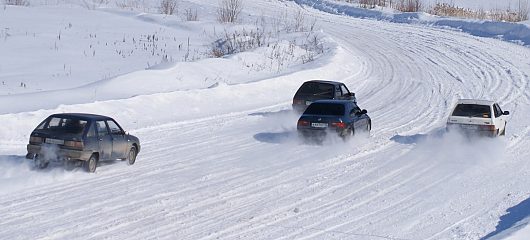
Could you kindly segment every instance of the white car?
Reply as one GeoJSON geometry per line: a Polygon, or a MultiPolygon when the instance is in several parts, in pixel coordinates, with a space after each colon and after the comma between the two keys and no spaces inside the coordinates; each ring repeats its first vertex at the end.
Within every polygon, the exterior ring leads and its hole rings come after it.
{"type": "Polygon", "coordinates": [[[467,134],[482,136],[488,136],[495,137],[501,135],[505,135],[507,122],[506,117],[510,113],[507,111],[502,111],[499,105],[492,101],[468,99],[459,99],[447,121],[447,131],[457,130],[467,134]]]}

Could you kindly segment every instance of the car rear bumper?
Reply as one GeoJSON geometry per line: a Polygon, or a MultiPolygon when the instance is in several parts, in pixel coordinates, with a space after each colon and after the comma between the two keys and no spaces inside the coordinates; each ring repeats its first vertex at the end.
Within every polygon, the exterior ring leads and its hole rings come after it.
{"type": "Polygon", "coordinates": [[[335,128],[298,128],[297,130],[300,137],[309,138],[322,138],[328,135],[329,134],[340,136],[342,136],[343,132],[343,130],[335,128]]]}
{"type": "Polygon", "coordinates": [[[458,124],[451,124],[446,127],[447,131],[455,131],[460,133],[466,136],[477,137],[497,137],[498,135],[498,130],[493,131],[491,130],[487,130],[471,129],[465,128],[465,127],[458,124]]]}
{"type": "Polygon", "coordinates": [[[32,158],[36,155],[40,156],[48,160],[78,160],[87,161],[93,153],[91,151],[87,151],[67,149],[62,148],[55,146],[56,147],[50,146],[48,147],[45,145],[28,144],[27,147],[28,155],[27,153],[26,158],[32,158]]]}

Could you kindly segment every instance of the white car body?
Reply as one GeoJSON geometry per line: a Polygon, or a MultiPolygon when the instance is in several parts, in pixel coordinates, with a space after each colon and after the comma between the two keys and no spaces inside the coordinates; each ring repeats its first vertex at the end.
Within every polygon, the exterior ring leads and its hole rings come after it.
{"type": "Polygon", "coordinates": [[[474,134],[482,136],[490,136],[495,137],[501,135],[505,135],[506,131],[507,119],[508,111],[503,111],[498,104],[492,101],[485,100],[461,99],[455,104],[447,121],[447,130],[457,129],[467,134],[474,134]]]}

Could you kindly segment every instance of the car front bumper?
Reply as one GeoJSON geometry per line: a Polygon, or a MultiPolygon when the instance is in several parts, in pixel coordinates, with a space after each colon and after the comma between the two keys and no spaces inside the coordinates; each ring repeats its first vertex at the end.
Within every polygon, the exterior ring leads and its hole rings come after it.
{"type": "Polygon", "coordinates": [[[55,145],[48,145],[44,144],[40,145],[32,144],[28,144],[27,147],[28,155],[27,153],[26,158],[31,159],[37,155],[47,160],[78,160],[87,161],[93,153],[90,151],[75,150],[69,149],[61,148],[55,145]]]}

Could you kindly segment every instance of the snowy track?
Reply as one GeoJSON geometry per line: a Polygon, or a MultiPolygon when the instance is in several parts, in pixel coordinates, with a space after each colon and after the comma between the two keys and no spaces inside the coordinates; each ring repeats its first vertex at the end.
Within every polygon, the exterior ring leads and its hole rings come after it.
{"type": "MultiPolygon", "coordinates": [[[[3,164],[12,170],[13,188],[5,188],[0,197],[0,239],[56,239],[253,239],[478,239],[493,231],[504,210],[528,198],[530,129],[528,117],[530,113],[530,49],[493,39],[480,38],[449,30],[349,18],[307,10],[309,14],[318,18],[320,27],[340,45],[339,57],[319,71],[329,70],[329,76],[339,77],[356,93],[360,106],[367,109],[373,121],[373,130],[370,138],[359,137],[347,143],[332,138],[322,146],[301,143],[297,138],[295,126],[297,116],[287,110],[297,84],[276,79],[228,87],[233,95],[255,93],[268,84],[274,84],[276,89],[288,88],[274,96],[275,102],[264,101],[245,110],[232,110],[213,116],[134,130],[142,142],[142,150],[135,165],[129,168],[124,161],[101,165],[96,174],[87,174],[80,170],[64,171],[60,166],[44,171],[28,170],[27,164],[3,164]],[[458,136],[439,134],[449,110],[455,101],[461,97],[494,99],[511,112],[506,139],[471,142],[458,136]]],[[[24,146],[16,143],[1,151],[19,153],[24,146]]],[[[271,9],[272,3],[252,3],[259,9],[271,9]]],[[[22,156],[9,156],[7,162],[22,161],[22,156]]],[[[279,4],[272,7],[293,8],[279,4]]]]}

